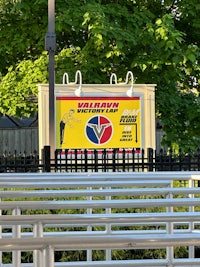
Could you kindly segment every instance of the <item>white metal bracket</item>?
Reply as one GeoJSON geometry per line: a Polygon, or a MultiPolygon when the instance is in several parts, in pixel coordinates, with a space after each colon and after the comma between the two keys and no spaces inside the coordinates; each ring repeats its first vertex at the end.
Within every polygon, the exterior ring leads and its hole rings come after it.
{"type": "Polygon", "coordinates": [[[69,78],[68,73],[64,73],[63,76],[63,84],[78,84],[79,81],[79,86],[75,91],[75,95],[77,96],[81,96],[82,90],[82,75],[80,70],[77,70],[75,76],[75,81],[73,82],[69,82],[69,78]]]}
{"type": "Polygon", "coordinates": [[[133,89],[134,79],[133,73],[130,71],[128,71],[126,77],[126,79],[124,83],[118,83],[117,80],[117,75],[114,73],[111,74],[110,80],[110,84],[113,84],[113,80],[115,84],[118,85],[127,85],[129,84],[129,80],[131,81],[130,86],[130,87],[127,91],[127,93],[126,91],[127,96],[132,97],[134,93],[133,89]]]}

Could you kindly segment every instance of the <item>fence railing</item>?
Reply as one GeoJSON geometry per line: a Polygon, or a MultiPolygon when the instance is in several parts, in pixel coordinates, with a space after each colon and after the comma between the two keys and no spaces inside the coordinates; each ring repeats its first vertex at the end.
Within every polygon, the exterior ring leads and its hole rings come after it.
{"type": "Polygon", "coordinates": [[[189,151],[186,153],[179,152],[175,153],[171,150],[165,151],[162,150],[158,152],[150,148],[146,151],[138,149],[122,149],[118,148],[114,149],[104,149],[92,150],[86,149],[64,150],[56,150],[54,154],[54,158],[51,158],[50,150],[50,146],[45,146],[42,151],[42,158],[40,158],[37,152],[30,154],[22,153],[18,154],[17,152],[13,153],[5,153],[0,156],[0,172],[48,172],[52,171],[61,172],[65,171],[68,172],[114,172],[121,171],[123,172],[132,171],[195,171],[200,170],[200,149],[198,149],[194,152],[189,151]]]}

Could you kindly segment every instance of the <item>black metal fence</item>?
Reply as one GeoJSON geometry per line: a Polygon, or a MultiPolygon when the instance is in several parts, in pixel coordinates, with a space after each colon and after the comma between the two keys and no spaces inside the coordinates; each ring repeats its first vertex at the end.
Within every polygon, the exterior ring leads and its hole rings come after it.
{"type": "Polygon", "coordinates": [[[17,151],[13,152],[14,153],[4,152],[4,153],[0,155],[0,172],[36,172],[41,171],[44,167],[44,163],[43,165],[42,160],[39,160],[39,156],[37,152],[35,150],[33,153],[29,154],[25,153],[27,152],[21,153],[17,153],[17,151]]]}
{"type": "Polygon", "coordinates": [[[137,149],[108,149],[90,150],[86,149],[64,150],[57,150],[56,149],[53,160],[50,155],[50,146],[46,146],[43,148],[41,160],[37,152],[31,154],[21,153],[5,153],[0,156],[0,172],[79,172],[115,172],[120,171],[124,172],[133,171],[200,171],[200,149],[198,149],[194,152],[189,151],[186,153],[182,153],[181,151],[175,152],[171,150],[167,150],[156,151],[150,148],[146,151],[137,149]]]}

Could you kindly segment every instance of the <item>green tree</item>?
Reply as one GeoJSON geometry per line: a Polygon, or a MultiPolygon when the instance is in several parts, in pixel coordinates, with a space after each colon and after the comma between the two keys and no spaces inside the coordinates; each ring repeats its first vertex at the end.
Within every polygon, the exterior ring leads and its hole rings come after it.
{"type": "MultiPolygon", "coordinates": [[[[128,70],[132,70],[137,83],[157,83],[156,98],[156,114],[162,121],[166,135],[163,141],[169,145],[175,143],[185,148],[198,146],[199,140],[199,120],[200,110],[198,98],[199,94],[200,68],[199,64],[200,22],[199,18],[200,4],[198,0],[178,0],[174,1],[170,0],[161,1],[155,0],[150,1],[142,0],[56,0],[56,31],[57,41],[56,64],[56,82],[61,83],[63,73],[67,71],[73,77],[76,70],[80,69],[83,75],[85,83],[108,83],[111,72],[115,72],[121,81],[128,70]]],[[[47,30],[47,0],[23,0],[19,1],[9,0],[0,0],[0,37],[1,41],[0,54],[1,63],[0,70],[1,74],[0,91],[0,112],[15,116],[32,115],[38,108],[31,100],[33,95],[37,95],[37,89],[36,84],[47,82],[47,66],[48,58],[44,51],[44,37],[47,30]]]]}

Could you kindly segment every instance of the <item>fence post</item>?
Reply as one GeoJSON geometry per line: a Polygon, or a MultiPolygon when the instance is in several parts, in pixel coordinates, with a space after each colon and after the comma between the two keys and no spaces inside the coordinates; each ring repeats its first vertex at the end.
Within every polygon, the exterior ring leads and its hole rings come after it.
{"type": "MultiPolygon", "coordinates": [[[[200,148],[198,148],[197,151],[197,170],[200,171],[200,148]]],[[[200,182],[198,179],[198,187],[200,187],[200,182]]]]}
{"type": "Polygon", "coordinates": [[[44,148],[42,150],[42,158],[43,168],[43,172],[51,172],[51,157],[50,146],[44,146],[44,148]]]}
{"type": "Polygon", "coordinates": [[[84,161],[85,159],[84,167],[84,171],[87,172],[88,172],[88,153],[87,149],[84,149],[84,161]]]}
{"type": "Polygon", "coordinates": [[[94,169],[95,167],[94,171],[97,172],[98,172],[98,161],[99,163],[98,158],[98,152],[95,148],[94,151],[94,169]]]}
{"type": "Polygon", "coordinates": [[[115,147],[112,151],[112,171],[115,172],[116,172],[116,151],[115,147]]]}
{"type": "Polygon", "coordinates": [[[153,149],[152,148],[148,148],[147,150],[148,164],[148,171],[153,171],[153,159],[154,161],[153,156],[153,149]]]}

